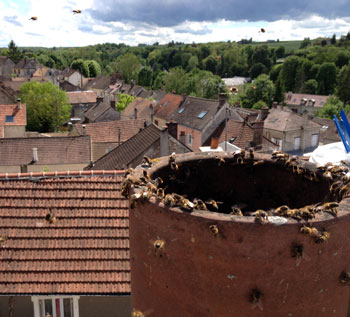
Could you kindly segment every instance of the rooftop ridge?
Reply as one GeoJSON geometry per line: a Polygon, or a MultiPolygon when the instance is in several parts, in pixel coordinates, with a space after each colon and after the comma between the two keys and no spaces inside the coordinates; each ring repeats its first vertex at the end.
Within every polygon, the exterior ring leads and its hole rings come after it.
{"type": "Polygon", "coordinates": [[[39,178],[55,178],[71,177],[94,176],[113,176],[122,175],[126,172],[123,170],[88,170],[86,171],[69,171],[57,172],[59,171],[51,172],[41,172],[19,173],[0,173],[0,180],[14,180],[18,179],[22,180],[24,179],[39,178]]]}

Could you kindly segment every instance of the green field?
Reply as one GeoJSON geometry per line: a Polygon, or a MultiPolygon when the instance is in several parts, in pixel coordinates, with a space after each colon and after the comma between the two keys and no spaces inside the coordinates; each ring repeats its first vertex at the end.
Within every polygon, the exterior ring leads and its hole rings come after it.
{"type": "Polygon", "coordinates": [[[250,44],[254,46],[262,45],[266,45],[269,47],[273,47],[277,48],[280,46],[284,46],[286,54],[288,54],[292,51],[294,51],[300,48],[300,43],[301,45],[302,40],[297,40],[293,41],[288,41],[270,42],[254,42],[250,44]]]}

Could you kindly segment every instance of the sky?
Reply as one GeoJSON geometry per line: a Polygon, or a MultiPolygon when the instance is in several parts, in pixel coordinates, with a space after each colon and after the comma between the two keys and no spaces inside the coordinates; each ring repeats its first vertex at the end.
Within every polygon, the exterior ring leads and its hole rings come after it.
{"type": "Polygon", "coordinates": [[[222,41],[236,41],[253,38],[254,41],[281,40],[301,40],[307,37],[313,38],[346,35],[350,30],[350,0],[295,0],[291,1],[279,0],[222,0],[221,2],[213,0],[71,0],[0,0],[0,47],[6,47],[10,41],[14,40],[17,46],[67,47],[91,45],[101,43],[124,43],[128,45],[151,44],[158,42],[162,44],[170,42],[200,43],[222,41]],[[82,14],[72,14],[73,9],[80,9],[82,14]],[[33,16],[37,16],[37,22],[29,19],[33,16]],[[265,33],[259,32],[261,28],[266,29],[265,33]]]}

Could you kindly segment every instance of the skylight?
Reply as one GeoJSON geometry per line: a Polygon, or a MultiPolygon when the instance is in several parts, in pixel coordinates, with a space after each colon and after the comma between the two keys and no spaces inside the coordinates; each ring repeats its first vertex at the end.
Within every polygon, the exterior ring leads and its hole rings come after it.
{"type": "Polygon", "coordinates": [[[6,115],[5,122],[14,122],[14,117],[11,115],[6,115]]]}
{"type": "Polygon", "coordinates": [[[184,107],[183,107],[179,109],[178,112],[180,114],[184,111],[184,107]]]}
{"type": "Polygon", "coordinates": [[[169,101],[164,102],[163,106],[165,106],[169,103],[168,102],[169,101]]]}
{"type": "Polygon", "coordinates": [[[207,111],[203,111],[196,117],[202,119],[207,113],[207,111]]]}

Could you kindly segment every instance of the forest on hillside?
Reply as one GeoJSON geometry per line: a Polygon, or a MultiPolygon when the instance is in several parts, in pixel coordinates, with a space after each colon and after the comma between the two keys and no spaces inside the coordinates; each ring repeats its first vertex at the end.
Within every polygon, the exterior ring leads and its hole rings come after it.
{"type": "Polygon", "coordinates": [[[251,40],[243,40],[238,42],[196,43],[189,44],[170,42],[166,45],[160,45],[156,42],[152,45],[141,44],[133,47],[122,44],[107,43],[84,47],[66,48],[17,48],[13,42],[9,44],[9,48],[0,49],[0,54],[12,56],[15,61],[23,57],[34,58],[40,63],[46,66],[59,69],[70,67],[81,70],[85,76],[92,77],[101,73],[108,75],[117,72],[127,82],[134,80],[138,84],[151,89],[161,89],[179,94],[184,94],[208,98],[216,98],[218,93],[225,89],[221,79],[236,76],[250,77],[255,79],[254,84],[250,85],[233,97],[232,102],[240,102],[242,106],[260,108],[266,105],[270,107],[273,101],[283,102],[284,92],[290,91],[304,93],[326,95],[337,95],[332,100],[333,105],[341,106],[350,103],[349,81],[350,77],[350,33],[336,40],[335,34],[332,38],[321,38],[313,40],[306,38],[302,41],[256,43],[251,40]]]}

